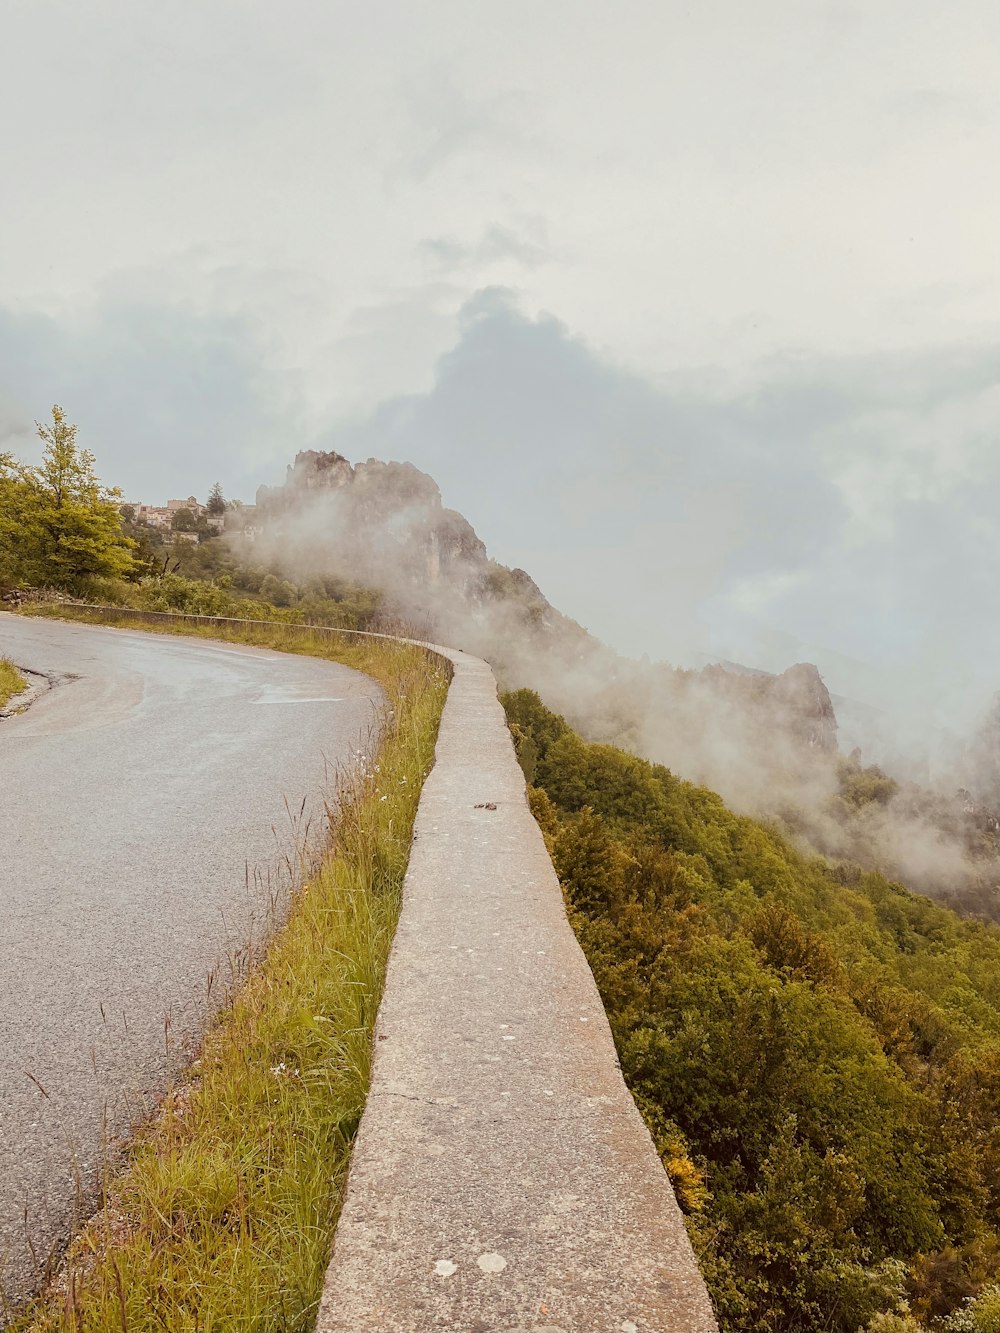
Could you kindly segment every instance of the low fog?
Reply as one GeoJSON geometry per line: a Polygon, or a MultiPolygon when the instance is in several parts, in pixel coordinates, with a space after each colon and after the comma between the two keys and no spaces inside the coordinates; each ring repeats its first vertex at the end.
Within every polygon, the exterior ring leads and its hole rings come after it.
{"type": "Polygon", "coordinates": [[[251,537],[234,539],[240,559],[281,573],[303,587],[324,576],[345,576],[383,591],[386,624],[402,623],[419,635],[485,656],[493,663],[502,688],[532,687],[589,739],[626,747],[720,793],[738,811],[778,821],[805,849],[883,871],[929,892],[992,914],[1000,867],[997,862],[999,797],[996,735],[982,728],[982,717],[966,732],[936,738],[937,772],[928,764],[926,737],[903,732],[904,720],[850,700],[832,698],[816,665],[799,661],[774,674],[736,662],[691,669],[625,657],[552,605],[528,573],[496,563],[466,517],[443,506],[435,480],[412,465],[371,459],[355,466],[336,452],[300,453],[283,486],[260,488],[251,537]]]}
{"type": "Polygon", "coordinates": [[[940,349],[937,353],[847,359],[787,358],[759,367],[752,383],[721,383],[691,375],[645,380],[616,367],[551,318],[529,319],[504,293],[488,292],[467,306],[460,341],[439,363],[431,391],[386,401],[362,421],[324,433],[317,444],[349,456],[407,459],[436,477],[448,503],[470,517],[496,558],[529,571],[553,603],[622,652],[692,666],[726,658],[774,672],[800,660],[817,662],[832,692],[864,709],[843,708],[848,749],[861,742],[873,758],[934,767],[948,761],[949,738],[970,730],[1000,684],[1000,623],[990,612],[1000,545],[993,498],[1000,488],[1000,459],[990,434],[1000,403],[996,347],[940,349]]]}

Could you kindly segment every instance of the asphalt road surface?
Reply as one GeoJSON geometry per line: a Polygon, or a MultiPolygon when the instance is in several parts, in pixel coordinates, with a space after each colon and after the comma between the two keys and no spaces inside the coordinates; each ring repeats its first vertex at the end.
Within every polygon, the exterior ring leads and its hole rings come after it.
{"type": "Polygon", "coordinates": [[[0,615],[0,653],[53,683],[25,714],[0,722],[0,1275],[8,1296],[24,1296],[93,1198],[104,1160],[103,1129],[119,1133],[147,1109],[187,1058],[242,952],[267,930],[269,895],[287,898],[290,865],[308,824],[314,839],[322,828],[324,790],[333,769],[369,746],[381,693],[369,678],[330,662],[178,637],[0,615]]]}

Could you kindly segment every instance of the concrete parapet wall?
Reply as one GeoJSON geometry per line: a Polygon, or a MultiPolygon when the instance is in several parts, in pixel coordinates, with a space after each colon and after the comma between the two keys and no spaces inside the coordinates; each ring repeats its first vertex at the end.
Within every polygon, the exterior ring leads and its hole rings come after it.
{"type": "Polygon", "coordinates": [[[670,1184],[620,1072],[609,1026],[593,977],[566,917],[560,887],[530,809],[491,669],[482,661],[438,648],[452,659],[454,675],[442,719],[434,768],[423,786],[400,920],[376,1032],[373,1079],[356,1145],[318,1324],[321,1333],[511,1333],[515,1330],[580,1333],[707,1333],[717,1327],[670,1184]]]}

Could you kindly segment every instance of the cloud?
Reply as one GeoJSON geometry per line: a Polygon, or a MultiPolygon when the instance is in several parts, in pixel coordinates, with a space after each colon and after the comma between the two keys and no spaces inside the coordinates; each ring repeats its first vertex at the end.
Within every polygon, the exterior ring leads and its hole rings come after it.
{"type": "Polygon", "coordinates": [[[353,457],[376,456],[411,460],[437,477],[447,502],[467,514],[499,559],[528,568],[556,604],[618,647],[685,660],[701,649],[779,669],[797,656],[825,656],[836,688],[882,706],[935,709],[955,718],[1000,681],[1000,627],[989,612],[1000,541],[992,510],[1000,479],[992,426],[1000,403],[997,346],[852,358],[795,357],[770,361],[735,388],[705,388],[706,377],[674,376],[659,385],[621,369],[550,316],[529,318],[503,290],[487,290],[465,306],[458,343],[441,359],[430,391],[387,400],[365,420],[328,433],[324,442],[353,457]]]}
{"type": "Polygon", "coordinates": [[[69,320],[0,308],[0,422],[10,436],[5,445],[30,458],[40,448],[33,436],[33,419],[47,417],[51,404],[58,401],[80,426],[80,442],[97,454],[100,475],[136,499],[163,500],[175,492],[204,494],[215,479],[223,478],[230,493],[251,495],[265,462],[295,449],[297,409],[286,383],[269,373],[266,343],[249,322],[236,315],[209,315],[185,305],[127,299],[112,293],[69,320]]]}
{"type": "Polygon", "coordinates": [[[410,131],[405,156],[397,162],[396,172],[420,183],[463,157],[499,149],[507,152],[529,148],[537,142],[537,135],[526,126],[525,95],[509,89],[487,94],[470,93],[453,68],[439,65],[402,81],[402,91],[410,131]]]}
{"type": "Polygon", "coordinates": [[[531,270],[554,260],[548,244],[544,219],[534,218],[525,221],[519,228],[492,224],[486,227],[476,242],[465,243],[452,236],[427,237],[418,247],[420,254],[438,268],[444,270],[480,269],[509,260],[531,270]]]}
{"type": "Polygon", "coordinates": [[[503,292],[487,291],[466,306],[460,341],[440,362],[431,392],[386,402],[364,422],[329,436],[332,444],[355,457],[370,454],[410,459],[437,476],[448,501],[468,514],[500,557],[535,571],[558,601],[605,637],[663,651],[697,635],[700,605],[730,579],[780,574],[819,545],[846,516],[835,485],[809,465],[792,441],[747,430],[739,408],[723,402],[709,403],[685,391],[664,392],[602,358],[549,316],[533,320],[521,315],[503,292]],[[790,489],[800,500],[788,508],[781,498],[790,489]]]}

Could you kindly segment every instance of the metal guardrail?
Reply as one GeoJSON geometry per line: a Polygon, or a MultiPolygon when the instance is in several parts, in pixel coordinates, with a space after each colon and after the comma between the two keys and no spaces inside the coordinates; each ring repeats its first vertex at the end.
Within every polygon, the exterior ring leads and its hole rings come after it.
{"type": "Polygon", "coordinates": [[[180,612],[157,611],[109,605],[73,602],[65,604],[82,611],[91,611],[140,624],[193,623],[208,627],[229,628],[246,632],[257,629],[316,635],[332,638],[336,636],[401,643],[420,648],[445,669],[449,681],[453,674],[453,662],[439,646],[420,640],[400,635],[299,622],[214,616],[180,612]]]}

